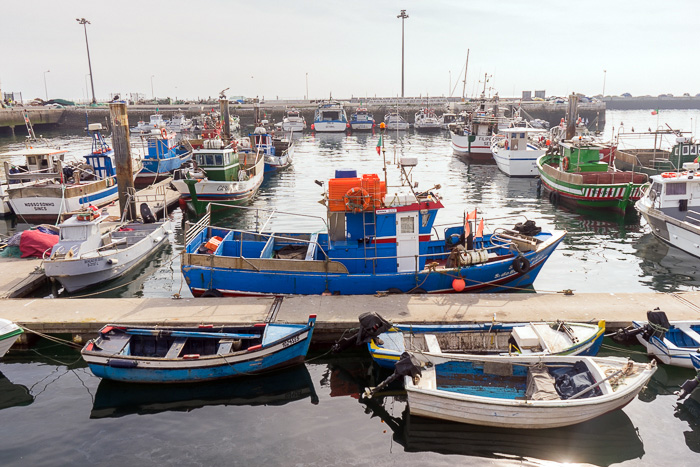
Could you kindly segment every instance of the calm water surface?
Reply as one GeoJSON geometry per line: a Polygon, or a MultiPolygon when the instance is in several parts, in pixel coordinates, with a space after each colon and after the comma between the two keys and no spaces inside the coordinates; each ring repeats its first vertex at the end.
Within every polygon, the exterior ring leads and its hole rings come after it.
{"type": "MultiPolygon", "coordinates": [[[[193,386],[160,388],[110,384],[93,376],[76,353],[51,344],[26,352],[12,352],[0,365],[0,422],[5,428],[0,445],[2,465],[46,465],[88,463],[118,465],[135,461],[142,465],[226,463],[236,465],[366,465],[371,463],[414,465],[495,464],[502,465],[548,465],[549,461],[606,465],[697,465],[700,451],[700,394],[676,407],[673,391],[694,372],[662,366],[646,390],[626,408],[593,421],[564,429],[541,431],[495,430],[410,417],[398,392],[373,402],[359,399],[362,389],[382,378],[363,351],[332,360],[319,349],[305,366],[255,379],[193,386]]],[[[404,154],[419,157],[413,175],[422,191],[439,184],[445,206],[437,223],[459,222],[465,210],[477,209],[486,218],[487,230],[502,225],[511,226],[527,217],[546,229],[565,229],[569,234],[540,273],[534,287],[540,293],[572,288],[577,292],[614,292],[699,290],[700,260],[658,242],[635,213],[623,219],[608,215],[567,211],[539,198],[535,179],[509,179],[494,166],[468,165],[450,152],[448,135],[399,134],[385,138],[390,186],[399,180],[394,160],[404,154]]],[[[302,135],[298,140],[294,167],[266,180],[251,206],[325,217],[325,207],[318,203],[324,190],[313,181],[331,178],[336,168],[356,168],[361,173],[381,173],[383,159],[376,154],[377,135],[302,135]]],[[[176,228],[170,245],[133,275],[103,288],[102,297],[168,297],[175,293],[190,295],[178,272],[183,230],[176,228]]],[[[623,122],[625,129],[655,127],[658,121],[646,111],[608,111],[605,133],[611,135],[623,122]]],[[[275,231],[306,231],[324,227],[322,221],[311,218],[292,220],[281,217],[270,224],[275,231]]],[[[89,149],[88,138],[51,132],[47,138],[69,149],[71,156],[79,157],[89,149]]],[[[700,111],[663,112],[659,123],[686,130],[692,129],[700,111]]],[[[235,228],[253,227],[257,218],[250,213],[225,215],[219,222],[235,228]]],[[[22,137],[0,137],[0,152],[22,147],[22,137]]],[[[0,233],[5,235],[28,226],[0,221],[0,233]]],[[[182,217],[178,209],[173,214],[178,226],[182,217]]],[[[613,353],[627,356],[627,348],[613,353]]]]}

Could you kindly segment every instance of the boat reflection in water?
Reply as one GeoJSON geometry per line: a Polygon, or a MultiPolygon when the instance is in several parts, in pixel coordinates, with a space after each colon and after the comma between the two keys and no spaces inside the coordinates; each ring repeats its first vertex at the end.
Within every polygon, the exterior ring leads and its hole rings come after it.
{"type": "Polygon", "coordinates": [[[679,249],[670,246],[656,239],[650,232],[642,236],[633,245],[640,260],[640,266],[642,273],[639,279],[641,283],[656,291],[663,292],[672,292],[687,288],[700,288],[700,263],[697,258],[679,249]]]}
{"type": "Polygon", "coordinates": [[[217,405],[234,406],[280,405],[309,398],[312,404],[318,404],[318,397],[306,365],[298,365],[288,369],[255,376],[215,382],[185,384],[157,385],[149,385],[122,383],[106,380],[100,382],[95,396],[90,418],[119,417],[132,414],[151,414],[169,411],[189,411],[207,406],[217,405]]]}
{"type": "MultiPolygon", "coordinates": [[[[366,406],[366,412],[381,419],[383,423],[394,431],[393,440],[403,446],[407,452],[429,452],[504,460],[526,460],[537,465],[536,459],[545,461],[581,463],[605,466],[629,460],[642,458],[645,453],[643,443],[634,425],[624,411],[616,410],[590,421],[564,428],[537,430],[508,429],[473,425],[432,419],[410,415],[406,406],[400,417],[390,416],[381,399],[361,399],[361,403],[366,406]]],[[[401,404],[394,404],[395,411],[401,404]]],[[[383,400],[389,403],[391,397],[383,400]]]]}
{"type": "Polygon", "coordinates": [[[32,404],[34,400],[33,395],[29,392],[28,388],[23,385],[13,383],[0,371],[0,410],[12,407],[25,406],[32,404]]]}

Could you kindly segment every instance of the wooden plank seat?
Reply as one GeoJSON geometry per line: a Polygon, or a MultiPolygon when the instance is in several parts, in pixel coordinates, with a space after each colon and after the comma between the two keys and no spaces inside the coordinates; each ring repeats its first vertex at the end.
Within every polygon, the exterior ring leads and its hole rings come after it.
{"type": "Polygon", "coordinates": [[[183,348],[188,338],[186,337],[177,337],[169,349],[164,358],[167,359],[174,359],[179,357],[179,355],[183,348]]]}

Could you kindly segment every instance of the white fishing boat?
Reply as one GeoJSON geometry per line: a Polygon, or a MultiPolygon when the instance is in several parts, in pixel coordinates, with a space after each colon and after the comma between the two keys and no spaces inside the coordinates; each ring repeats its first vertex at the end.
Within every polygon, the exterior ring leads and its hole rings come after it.
{"type": "Polygon", "coordinates": [[[387,130],[409,130],[410,125],[401,114],[397,111],[393,111],[385,115],[384,120],[385,126],[387,130]]]}
{"type": "Polygon", "coordinates": [[[230,128],[232,132],[237,132],[241,130],[240,117],[237,115],[230,115],[229,119],[230,121],[230,128]]]}
{"type": "Polygon", "coordinates": [[[193,128],[193,123],[191,119],[186,118],[184,114],[176,114],[169,120],[165,121],[165,127],[168,131],[173,132],[178,134],[183,132],[188,131],[193,128]]]}
{"type": "Polygon", "coordinates": [[[437,116],[433,110],[431,109],[424,108],[415,113],[414,127],[416,131],[437,131],[442,129],[442,124],[437,116]]]}
{"type": "Polygon", "coordinates": [[[640,199],[635,203],[635,207],[642,215],[649,225],[653,234],[659,239],[696,257],[700,257],[700,177],[698,177],[699,162],[683,164],[683,170],[676,172],[666,172],[650,177],[651,185],[640,199]]]}
{"type": "Polygon", "coordinates": [[[164,119],[162,114],[154,114],[149,116],[149,122],[143,121],[138,121],[137,125],[129,129],[133,133],[149,133],[151,130],[165,128],[167,123],[164,119]]]}
{"type": "Polygon", "coordinates": [[[0,318],[0,358],[4,357],[4,356],[11,347],[23,332],[22,328],[21,328],[14,323],[8,320],[0,318]]]}
{"type": "Polygon", "coordinates": [[[117,199],[116,170],[113,161],[114,152],[107,144],[101,134],[101,124],[89,124],[88,130],[93,139],[91,152],[81,161],[66,162],[63,157],[67,151],[51,148],[30,148],[10,152],[0,155],[9,158],[24,158],[24,164],[4,162],[7,181],[5,188],[9,204],[15,214],[26,223],[56,222],[63,213],[77,211],[89,205],[104,206],[117,199]]]}
{"type": "Polygon", "coordinates": [[[449,129],[450,125],[454,125],[460,121],[459,116],[453,113],[444,113],[440,118],[441,125],[443,129],[449,129]]]}
{"type": "Polygon", "coordinates": [[[545,139],[546,130],[524,127],[501,129],[500,134],[492,137],[491,151],[499,169],[510,177],[538,177],[537,159],[546,152],[547,146],[539,139],[545,139]]]}
{"type": "Polygon", "coordinates": [[[477,425],[524,429],[538,429],[562,427],[584,422],[625,406],[634,400],[656,371],[656,363],[637,363],[627,359],[572,356],[523,356],[513,357],[449,355],[438,356],[426,353],[411,353],[412,358],[420,364],[420,374],[404,376],[410,414],[477,425]]]}
{"type": "Polygon", "coordinates": [[[307,125],[305,119],[297,109],[291,108],[285,111],[285,114],[282,122],[278,122],[275,126],[285,132],[289,132],[298,133],[302,132],[307,129],[307,125]]]}
{"type": "Polygon", "coordinates": [[[314,122],[311,129],[318,132],[345,132],[349,127],[347,116],[343,106],[341,103],[333,101],[320,103],[315,112],[314,122]]]}
{"type": "Polygon", "coordinates": [[[67,292],[71,293],[121,277],[143,262],[153,253],[168,242],[168,236],[172,230],[171,221],[166,218],[160,221],[156,221],[146,203],[140,205],[141,221],[128,222],[115,218],[108,217],[97,210],[88,209],[72,216],[60,225],[59,241],[52,249],[49,257],[44,259],[45,274],[50,279],[58,280],[67,292]]]}

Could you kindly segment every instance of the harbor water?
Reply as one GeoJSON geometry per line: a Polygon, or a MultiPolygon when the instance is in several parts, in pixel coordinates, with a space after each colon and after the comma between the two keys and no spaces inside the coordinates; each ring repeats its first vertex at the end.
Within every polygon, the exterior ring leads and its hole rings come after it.
{"type": "MultiPolygon", "coordinates": [[[[502,430],[428,420],[408,415],[405,400],[397,387],[382,398],[368,401],[359,397],[363,389],[387,376],[372,366],[368,354],[361,350],[337,358],[326,354],[326,349],[315,349],[304,366],[255,378],[200,385],[159,387],[110,384],[93,376],[76,352],[55,344],[45,343],[29,351],[12,351],[0,364],[0,422],[5,428],[0,446],[2,465],[56,465],[73,464],[120,465],[135,461],[142,465],[194,464],[271,465],[548,465],[552,462],[604,465],[697,466],[700,450],[700,393],[677,406],[674,392],[694,371],[661,366],[646,389],[626,408],[592,421],[563,429],[539,431],[502,430]]],[[[396,160],[403,155],[416,156],[419,164],[411,173],[421,192],[438,185],[444,206],[435,224],[461,223],[465,211],[477,210],[486,220],[486,231],[531,219],[544,229],[566,230],[568,235],[544,267],[530,292],[555,293],[569,288],[576,292],[666,292],[696,290],[700,287],[700,260],[658,242],[635,212],[621,219],[615,215],[567,210],[538,195],[536,179],[509,179],[493,165],[470,165],[451,152],[449,133],[419,134],[409,131],[384,137],[390,194],[399,181],[396,160]]],[[[383,157],[376,152],[378,134],[307,134],[296,136],[295,165],[266,179],[251,206],[262,211],[230,212],[218,217],[217,223],[231,228],[253,228],[264,221],[262,209],[318,216],[295,218],[280,215],[269,222],[270,231],[287,232],[323,229],[326,209],[321,203],[323,189],[315,181],[327,181],[337,168],[355,168],[360,173],[376,173],[383,177],[383,157]]],[[[120,281],[84,293],[100,297],[169,297],[176,293],[190,295],[179,271],[179,254],[182,250],[182,212],[172,212],[176,226],[171,245],[156,254],[151,262],[120,281]]],[[[666,124],[683,131],[694,130],[700,111],[665,111],[658,118],[647,111],[607,111],[605,134],[609,137],[621,127],[638,132],[666,124]]],[[[69,150],[69,157],[82,157],[90,148],[89,138],[56,130],[44,134],[48,141],[69,150]]],[[[604,349],[601,353],[645,360],[639,347],[604,349]]],[[[0,221],[0,233],[4,236],[29,227],[18,219],[0,221]]],[[[23,136],[0,136],[0,152],[23,147],[23,136]]],[[[37,298],[53,296],[58,290],[39,290],[37,298]]],[[[654,143],[631,139],[640,147],[654,143]]]]}

